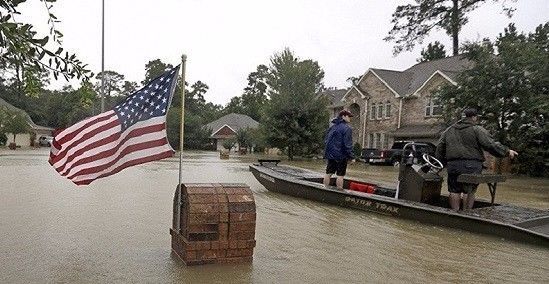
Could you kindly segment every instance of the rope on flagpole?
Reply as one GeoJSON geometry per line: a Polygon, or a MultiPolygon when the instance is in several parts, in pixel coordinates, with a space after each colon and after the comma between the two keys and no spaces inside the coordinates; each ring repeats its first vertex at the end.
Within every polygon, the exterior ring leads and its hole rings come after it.
{"type": "Polygon", "coordinates": [[[102,45],[101,74],[101,108],[100,112],[102,113],[105,111],[105,107],[104,96],[105,98],[104,91],[104,82],[105,78],[104,69],[104,49],[105,51],[104,44],[104,13],[104,4],[104,0],[102,2],[102,45]]]}
{"type": "Polygon", "coordinates": [[[175,228],[180,230],[181,206],[182,205],[181,196],[182,188],[181,190],[182,180],[182,163],[183,157],[184,135],[184,117],[185,95],[185,83],[186,61],[187,57],[184,53],[182,56],[181,69],[181,113],[180,136],[180,144],[179,151],[180,149],[179,158],[179,180],[178,187],[179,189],[178,198],[177,227],[175,228]]]}

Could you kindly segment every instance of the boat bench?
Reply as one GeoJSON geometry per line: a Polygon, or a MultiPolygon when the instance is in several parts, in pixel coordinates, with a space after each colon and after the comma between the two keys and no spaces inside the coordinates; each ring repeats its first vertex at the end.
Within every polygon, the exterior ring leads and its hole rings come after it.
{"type": "Polygon", "coordinates": [[[457,181],[461,183],[474,184],[478,184],[485,183],[488,185],[489,191],[491,195],[491,204],[494,205],[496,191],[498,182],[503,182],[507,179],[505,176],[498,174],[462,174],[458,176],[457,181]]]}
{"type": "Polygon", "coordinates": [[[275,164],[275,166],[279,164],[278,163],[282,160],[278,159],[258,159],[258,161],[260,165],[269,164],[275,164]]]}

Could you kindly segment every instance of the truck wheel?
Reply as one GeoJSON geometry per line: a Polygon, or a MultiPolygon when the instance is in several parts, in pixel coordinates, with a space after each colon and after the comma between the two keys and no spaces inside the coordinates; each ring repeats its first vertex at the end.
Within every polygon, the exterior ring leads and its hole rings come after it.
{"type": "Polygon", "coordinates": [[[400,159],[394,158],[391,160],[391,164],[394,166],[392,167],[398,167],[400,164],[400,159]]]}

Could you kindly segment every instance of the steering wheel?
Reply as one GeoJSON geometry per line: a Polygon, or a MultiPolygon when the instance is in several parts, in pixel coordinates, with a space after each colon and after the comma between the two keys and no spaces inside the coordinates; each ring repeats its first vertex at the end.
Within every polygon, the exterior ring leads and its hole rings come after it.
{"type": "Polygon", "coordinates": [[[432,156],[428,154],[423,154],[422,158],[428,165],[437,171],[440,171],[443,167],[443,165],[439,160],[432,156]]]}

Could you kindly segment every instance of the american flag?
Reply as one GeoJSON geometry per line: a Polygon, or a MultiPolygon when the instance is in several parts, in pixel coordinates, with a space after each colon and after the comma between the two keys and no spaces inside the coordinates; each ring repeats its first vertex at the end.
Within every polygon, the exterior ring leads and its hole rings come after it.
{"type": "Polygon", "coordinates": [[[86,185],[97,179],[115,174],[128,167],[173,156],[175,152],[168,142],[166,132],[166,116],[176,84],[179,66],[177,66],[152,81],[147,85],[129,96],[121,103],[117,105],[111,110],[89,118],[75,124],[58,133],[54,138],[51,149],[49,162],[59,174],[66,177],[77,185],[86,185]]]}

